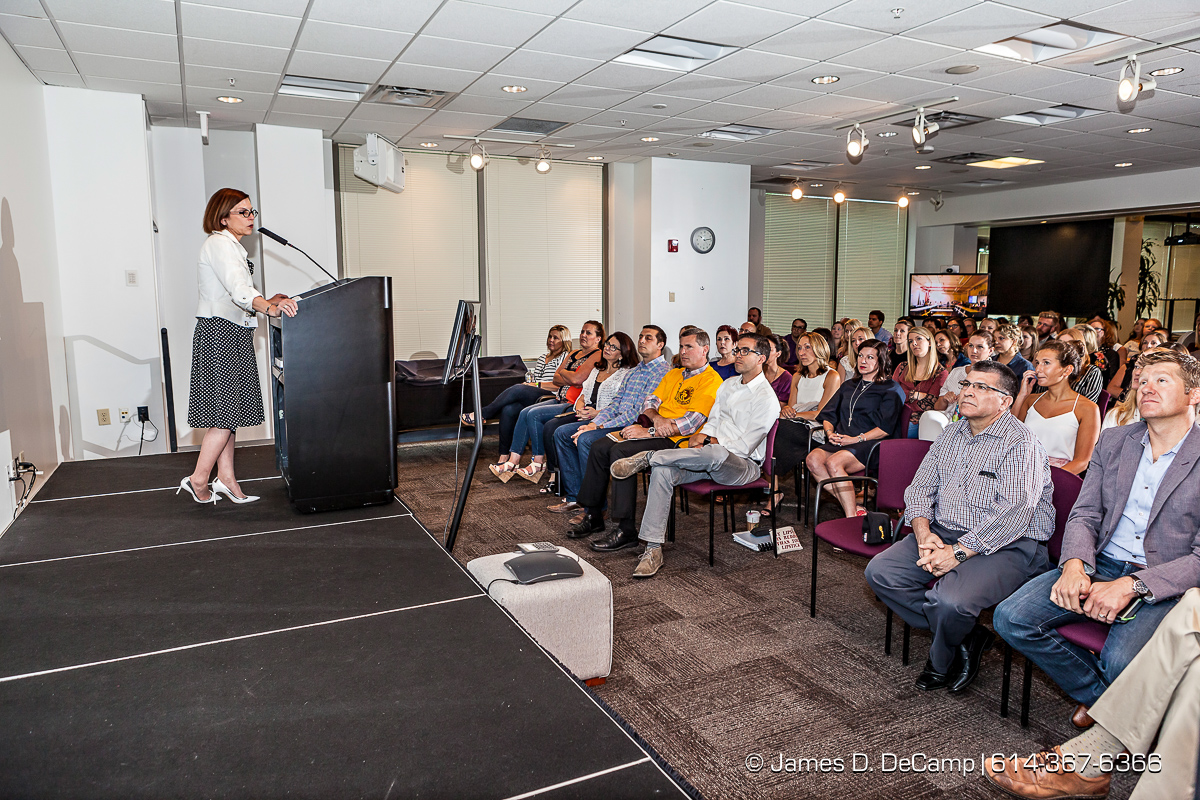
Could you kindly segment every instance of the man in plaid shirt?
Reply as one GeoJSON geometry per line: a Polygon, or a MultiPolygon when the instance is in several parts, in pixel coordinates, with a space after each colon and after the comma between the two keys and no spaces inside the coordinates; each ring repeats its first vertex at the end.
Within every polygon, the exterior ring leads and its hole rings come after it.
{"type": "Polygon", "coordinates": [[[923,461],[905,495],[905,520],[914,532],[872,559],[866,570],[866,579],[878,597],[912,626],[934,632],[928,660],[915,685],[926,690],[949,687],[952,692],[962,692],[975,678],[982,655],[994,642],[994,635],[976,622],[980,611],[1002,601],[1027,581],[1050,567],[1045,545],[1054,530],[1053,489],[1046,450],[1028,428],[1009,413],[1020,382],[1008,367],[991,360],[975,364],[959,393],[960,420],[946,427],[923,461]]]}

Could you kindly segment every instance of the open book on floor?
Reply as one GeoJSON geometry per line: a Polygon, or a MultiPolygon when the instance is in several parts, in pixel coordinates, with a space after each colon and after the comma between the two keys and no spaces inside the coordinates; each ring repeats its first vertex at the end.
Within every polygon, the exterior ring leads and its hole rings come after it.
{"type": "MultiPolygon", "coordinates": [[[[765,526],[760,526],[751,531],[745,531],[732,534],[734,542],[755,551],[764,552],[772,549],[771,527],[765,526]]],[[[777,554],[801,550],[802,546],[792,526],[786,526],[776,529],[776,534],[778,541],[777,554]]]]}

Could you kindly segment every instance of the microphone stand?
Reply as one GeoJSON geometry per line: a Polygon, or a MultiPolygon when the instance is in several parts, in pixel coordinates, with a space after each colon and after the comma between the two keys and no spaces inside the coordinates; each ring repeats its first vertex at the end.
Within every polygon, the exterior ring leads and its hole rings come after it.
{"type": "Polygon", "coordinates": [[[263,227],[258,227],[257,232],[277,242],[286,247],[289,247],[301,253],[336,283],[338,279],[331,274],[319,263],[303,250],[290,243],[287,239],[263,227]]]}

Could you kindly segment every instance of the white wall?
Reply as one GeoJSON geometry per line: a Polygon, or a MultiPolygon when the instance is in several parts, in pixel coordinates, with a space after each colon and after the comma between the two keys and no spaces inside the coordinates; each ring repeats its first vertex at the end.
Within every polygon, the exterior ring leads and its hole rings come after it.
{"type": "Polygon", "coordinates": [[[66,379],[62,341],[62,321],[53,208],[43,86],[27,70],[6,43],[0,39],[0,104],[5,117],[0,127],[0,482],[0,532],[6,528],[13,515],[13,494],[6,467],[20,451],[48,475],[58,462],[71,457],[66,379]]]}
{"type": "Polygon", "coordinates": [[[650,214],[649,239],[638,241],[638,248],[648,248],[650,264],[650,318],[667,332],[672,348],[680,326],[695,323],[713,334],[720,324],[740,324],[748,306],[750,198],[750,167],[743,165],[650,158],[650,214]],[[708,226],[715,234],[715,248],[707,254],[698,254],[689,243],[694,228],[708,226]],[[679,251],[673,254],[667,251],[668,239],[679,239],[679,251]]]}

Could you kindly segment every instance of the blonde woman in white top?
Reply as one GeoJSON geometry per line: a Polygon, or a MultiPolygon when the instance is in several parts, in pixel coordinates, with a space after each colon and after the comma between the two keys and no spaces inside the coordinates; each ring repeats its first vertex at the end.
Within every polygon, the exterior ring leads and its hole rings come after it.
{"type": "Polygon", "coordinates": [[[268,300],[252,285],[253,266],[240,240],[253,232],[256,214],[246,193],[225,187],[209,199],[203,218],[203,229],[210,235],[202,247],[198,264],[199,301],[193,343],[188,422],[194,429],[206,429],[194,472],[180,482],[178,491],[187,491],[197,503],[216,502],[221,493],[235,503],[251,502],[259,498],[243,494],[234,473],[235,428],[263,424],[264,416],[252,331],[257,325],[257,314],[295,316],[298,302],[280,293],[268,300]],[[210,488],[208,483],[215,465],[218,475],[210,488]]]}
{"type": "Polygon", "coordinates": [[[813,420],[841,385],[842,379],[838,371],[829,366],[829,346],[823,337],[815,333],[807,333],[800,338],[796,346],[799,365],[793,380],[788,404],[782,408],[780,416],[785,419],[799,418],[813,420]]]}
{"type": "Polygon", "coordinates": [[[1071,389],[1070,378],[1077,373],[1083,358],[1082,347],[1077,342],[1052,340],[1040,347],[1035,355],[1034,372],[1025,374],[1015,405],[1017,417],[1029,427],[1043,444],[1051,464],[1078,475],[1086,470],[1100,433],[1100,418],[1098,405],[1071,389]],[[1045,392],[1035,395],[1030,394],[1034,382],[1045,388],[1045,392]]]}

